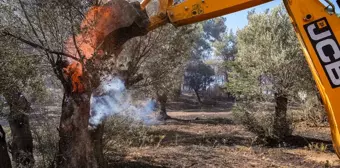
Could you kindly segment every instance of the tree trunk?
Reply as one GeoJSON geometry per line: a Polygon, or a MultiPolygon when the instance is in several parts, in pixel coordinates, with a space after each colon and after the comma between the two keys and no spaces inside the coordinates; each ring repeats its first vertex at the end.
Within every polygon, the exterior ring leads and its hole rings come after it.
{"type": "Polygon", "coordinates": [[[93,145],[91,140],[90,133],[88,129],[90,112],[90,94],[86,93],[78,94],[65,91],[65,92],[62,104],[62,112],[60,121],[59,134],[60,138],[59,143],[59,149],[57,165],[58,168],[98,168],[97,163],[95,157],[93,145]]]}
{"type": "Polygon", "coordinates": [[[100,168],[107,168],[108,166],[108,164],[104,156],[103,145],[103,137],[105,126],[103,122],[102,124],[98,125],[97,128],[91,131],[91,136],[92,142],[94,146],[94,152],[97,163],[100,168]]]}
{"type": "Polygon", "coordinates": [[[281,140],[287,136],[291,134],[291,130],[290,125],[287,120],[287,110],[288,100],[286,95],[276,94],[275,95],[275,99],[276,103],[274,121],[274,134],[278,140],[281,140]]]}
{"type": "Polygon", "coordinates": [[[168,99],[167,94],[160,94],[162,95],[157,95],[157,99],[160,104],[160,114],[159,119],[162,120],[166,120],[170,118],[171,117],[167,115],[166,107],[167,101],[168,99]]]}
{"type": "Polygon", "coordinates": [[[16,165],[16,167],[33,167],[34,163],[33,150],[33,140],[29,122],[29,114],[31,110],[30,104],[25,97],[21,92],[15,91],[18,89],[12,89],[5,93],[4,92],[4,96],[9,105],[10,109],[10,113],[8,119],[11,131],[12,137],[12,142],[10,148],[11,148],[12,158],[16,165]]]}
{"type": "Polygon", "coordinates": [[[7,146],[6,138],[5,133],[1,125],[0,126],[0,167],[3,168],[9,168],[13,167],[11,165],[11,161],[8,153],[7,146]]]}
{"type": "Polygon", "coordinates": [[[194,91],[196,95],[197,99],[200,104],[202,104],[202,103],[198,90],[195,89],[194,91]]]}
{"type": "Polygon", "coordinates": [[[228,83],[229,81],[229,75],[227,70],[225,73],[225,81],[223,82],[228,83]]]}
{"type": "Polygon", "coordinates": [[[178,84],[177,85],[175,89],[174,88],[174,93],[173,97],[175,100],[179,100],[180,97],[182,93],[182,88],[181,90],[182,87],[180,83],[178,84]]]}

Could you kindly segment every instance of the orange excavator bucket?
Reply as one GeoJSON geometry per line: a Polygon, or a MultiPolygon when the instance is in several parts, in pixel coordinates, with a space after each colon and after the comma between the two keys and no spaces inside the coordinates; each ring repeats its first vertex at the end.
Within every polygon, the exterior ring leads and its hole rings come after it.
{"type": "MultiPolygon", "coordinates": [[[[139,2],[134,2],[130,3],[124,0],[113,0],[101,6],[95,6],[91,7],[81,24],[80,33],[75,36],[70,37],[66,43],[66,52],[75,57],[81,59],[85,58],[83,62],[85,64],[87,59],[104,60],[113,56],[117,58],[122,49],[122,45],[131,38],[138,36],[146,35],[148,31],[148,27],[150,23],[146,11],[141,6],[139,2]]],[[[83,73],[81,63],[77,61],[71,60],[68,66],[64,69],[65,75],[69,76],[72,81],[73,92],[82,92],[86,89],[83,85],[81,80],[83,73]]]]}
{"type": "Polygon", "coordinates": [[[139,2],[135,2],[129,3],[124,0],[115,0],[110,4],[108,2],[107,6],[112,9],[114,16],[119,16],[114,18],[110,17],[109,22],[113,24],[104,23],[108,29],[104,33],[104,37],[102,47],[106,52],[118,54],[121,47],[125,42],[134,37],[139,36],[146,35],[148,32],[148,27],[150,23],[146,12],[143,8],[143,11],[139,2]]]}
{"type": "Polygon", "coordinates": [[[117,51],[127,40],[137,36],[145,35],[147,32],[147,28],[149,24],[149,20],[145,10],[142,10],[139,2],[130,3],[124,0],[113,0],[101,6],[95,6],[91,7],[86,15],[85,19],[81,22],[81,33],[76,36],[76,43],[71,36],[67,43],[67,49],[69,53],[79,58],[79,51],[76,51],[77,47],[81,50],[81,54],[87,58],[91,58],[93,54],[99,54],[95,52],[106,52],[107,55],[111,54],[117,51]]]}

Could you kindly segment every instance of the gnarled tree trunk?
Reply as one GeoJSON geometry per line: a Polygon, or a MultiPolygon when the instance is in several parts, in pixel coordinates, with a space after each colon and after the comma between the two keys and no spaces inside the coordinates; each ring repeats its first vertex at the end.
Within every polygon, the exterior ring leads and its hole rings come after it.
{"type": "Polygon", "coordinates": [[[157,99],[160,104],[160,114],[159,119],[162,120],[166,120],[170,118],[171,117],[167,115],[166,107],[167,101],[168,99],[167,94],[163,93],[164,94],[159,94],[157,95],[157,99]]]}
{"type": "Polygon", "coordinates": [[[274,121],[274,133],[279,140],[281,140],[287,136],[288,136],[292,133],[291,132],[290,126],[287,119],[287,113],[288,99],[286,95],[280,94],[275,94],[275,99],[276,103],[274,121]]]}
{"type": "Polygon", "coordinates": [[[59,150],[57,162],[57,166],[60,168],[98,168],[97,163],[95,157],[94,150],[90,134],[88,127],[89,126],[90,106],[90,93],[84,93],[79,94],[75,93],[72,93],[65,91],[62,106],[62,113],[60,121],[59,134],[60,138],[59,143],[59,150]]]}
{"type": "Polygon", "coordinates": [[[33,167],[34,163],[33,150],[33,140],[29,122],[29,114],[31,111],[30,103],[27,100],[23,94],[15,89],[9,89],[4,95],[8,104],[10,108],[10,113],[8,119],[11,131],[12,137],[12,142],[10,147],[11,149],[13,161],[16,163],[16,167],[33,167]]]}
{"type": "Polygon", "coordinates": [[[11,161],[8,153],[7,146],[6,138],[5,133],[1,125],[0,126],[0,167],[3,168],[9,168],[13,167],[11,165],[11,161]]]}

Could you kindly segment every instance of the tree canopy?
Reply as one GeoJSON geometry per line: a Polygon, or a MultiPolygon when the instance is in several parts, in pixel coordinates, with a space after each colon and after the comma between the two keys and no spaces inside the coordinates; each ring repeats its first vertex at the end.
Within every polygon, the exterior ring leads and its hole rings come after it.
{"type": "Polygon", "coordinates": [[[230,76],[230,81],[227,85],[228,89],[233,92],[236,96],[241,96],[249,98],[264,98],[268,96],[270,97],[274,94],[278,94],[295,96],[300,91],[304,90],[309,86],[314,86],[312,78],[297,39],[293,28],[290,22],[289,17],[282,5],[273,9],[266,13],[250,13],[248,17],[249,24],[243,29],[238,31],[237,36],[237,45],[238,51],[237,56],[234,61],[227,63],[227,67],[231,69],[230,76]]]}

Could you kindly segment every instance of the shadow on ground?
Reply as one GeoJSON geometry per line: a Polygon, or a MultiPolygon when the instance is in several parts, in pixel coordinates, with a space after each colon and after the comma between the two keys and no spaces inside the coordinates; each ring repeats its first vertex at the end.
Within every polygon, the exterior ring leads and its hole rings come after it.
{"type": "MultiPolygon", "coordinates": [[[[110,164],[109,165],[108,167],[131,168],[166,168],[166,166],[153,165],[156,163],[154,163],[145,161],[135,161],[123,160],[119,160],[121,161],[117,161],[110,164]]],[[[143,158],[141,158],[141,160],[145,159],[143,158]]]]}
{"type": "Polygon", "coordinates": [[[187,96],[182,95],[177,101],[173,101],[168,103],[168,108],[170,111],[174,111],[193,112],[224,112],[229,111],[232,109],[234,102],[233,100],[227,98],[224,100],[219,100],[203,101],[202,104],[198,103],[193,97],[187,96]]]}
{"type": "MultiPolygon", "coordinates": [[[[180,145],[184,145],[182,146],[191,145],[218,146],[231,146],[240,145],[247,146],[258,145],[262,146],[265,144],[257,142],[255,136],[244,136],[237,133],[239,132],[223,132],[219,134],[195,134],[176,130],[160,129],[149,133],[155,135],[166,135],[161,144],[167,146],[180,145]]],[[[284,139],[284,142],[279,145],[272,145],[266,147],[272,148],[283,147],[287,147],[292,149],[299,148],[303,148],[307,147],[311,144],[322,144],[328,146],[326,151],[331,152],[335,152],[332,145],[332,141],[330,141],[314,138],[297,135],[292,135],[284,139]]],[[[206,125],[235,125],[232,119],[224,118],[217,118],[199,119],[189,120],[176,118],[172,118],[167,120],[166,124],[175,125],[201,124],[206,125]]]]}
{"type": "Polygon", "coordinates": [[[169,119],[168,118],[167,122],[172,124],[176,124],[183,125],[190,123],[199,124],[219,125],[233,125],[235,124],[233,120],[228,118],[212,118],[202,119],[198,117],[194,118],[196,119],[190,120],[177,118],[173,118],[173,117],[169,119]],[[176,122],[173,122],[174,121],[176,122]]]}
{"type": "Polygon", "coordinates": [[[160,136],[165,135],[165,138],[162,140],[161,145],[164,146],[175,146],[182,145],[180,146],[196,145],[211,146],[209,147],[222,146],[220,145],[226,146],[241,145],[245,145],[245,146],[251,143],[251,139],[248,137],[242,137],[233,133],[229,134],[194,134],[186,132],[170,130],[159,130],[149,133],[152,135],[156,136],[160,136]]]}
{"type": "Polygon", "coordinates": [[[332,141],[321,140],[319,139],[307,137],[297,135],[293,135],[293,136],[286,137],[285,140],[284,140],[287,145],[292,148],[302,148],[307,147],[311,144],[319,144],[317,145],[323,144],[327,146],[327,150],[325,151],[335,152],[332,143],[332,141]]]}

